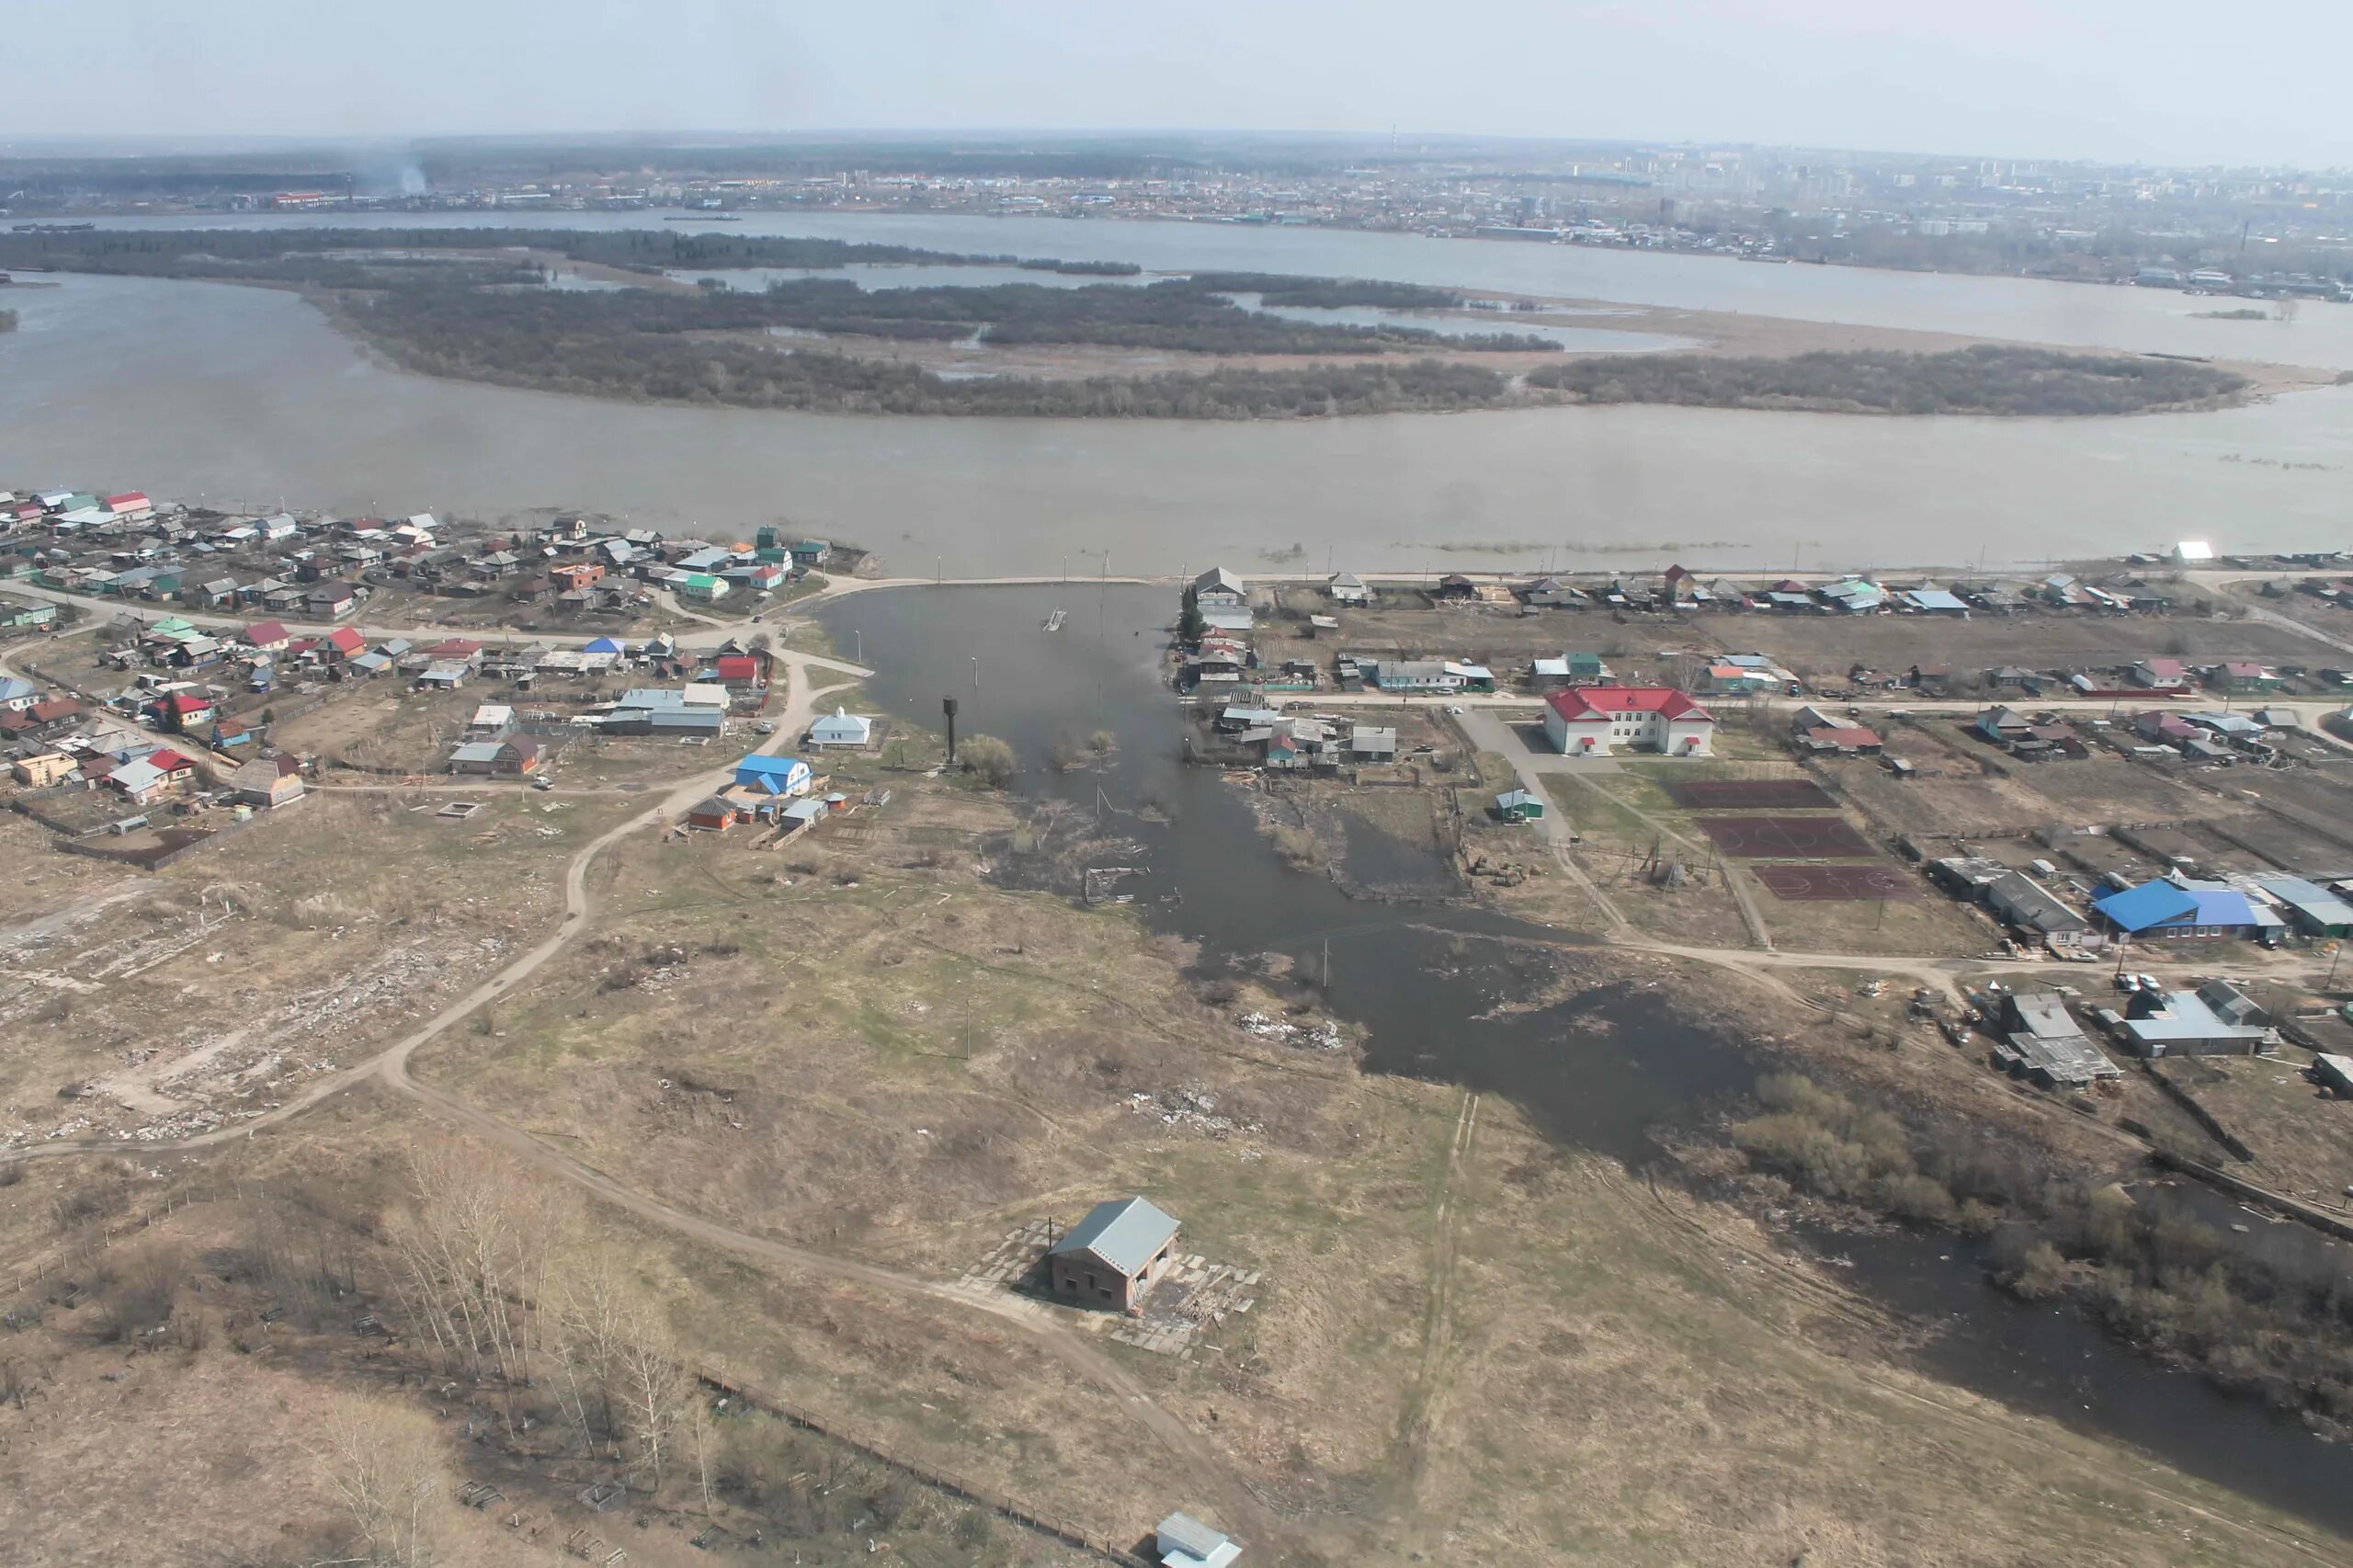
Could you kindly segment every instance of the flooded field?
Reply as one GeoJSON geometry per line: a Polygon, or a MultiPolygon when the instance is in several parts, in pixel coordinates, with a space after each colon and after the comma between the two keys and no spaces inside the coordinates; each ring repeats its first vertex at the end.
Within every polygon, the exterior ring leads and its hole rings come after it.
{"type": "MultiPolygon", "coordinates": [[[[1019,789],[1117,814],[1120,829],[1143,845],[1148,873],[1122,883],[1150,924],[1199,943],[1208,970],[1279,953],[1304,975],[1329,972],[1329,1006],[1366,1031],[1367,1070],[1455,1083],[1508,1097],[1553,1139],[1641,1168],[1655,1158],[1654,1129],[1688,1123],[1745,1091],[1766,1065],[1730,1040],[1669,1019],[1650,996],[1608,984],[1553,1005],[1497,1012],[1497,1003],[1539,993],[1563,935],[1473,909],[1348,899],[1330,879],[1287,869],[1263,840],[1244,793],[1215,770],[1181,765],[1179,713],[1155,673],[1170,603],[1163,592],[1074,585],[1063,588],[897,590],[860,595],[825,608],[821,619],[839,645],[857,643],[880,673],[868,686],[879,706],[911,722],[935,725],[943,696],[960,700],[959,733],[995,734],[1013,744],[1024,764],[1019,789]],[[1044,765],[1054,744],[1101,728],[1117,733],[1115,759],[1106,769],[1058,776],[1044,765]],[[1039,630],[1054,608],[1069,612],[1060,632],[1039,630]]],[[[2149,1361],[2068,1311],[2017,1302],[1988,1284],[1983,1254],[1957,1236],[1897,1232],[1876,1235],[1811,1234],[1805,1244],[1848,1264],[1857,1289],[1932,1330],[1915,1358],[1931,1374],[1985,1395],[2146,1449],[2179,1468],[2341,1530],[2353,1529],[2346,1451],[2313,1437],[2292,1420],[2149,1361]]]]}

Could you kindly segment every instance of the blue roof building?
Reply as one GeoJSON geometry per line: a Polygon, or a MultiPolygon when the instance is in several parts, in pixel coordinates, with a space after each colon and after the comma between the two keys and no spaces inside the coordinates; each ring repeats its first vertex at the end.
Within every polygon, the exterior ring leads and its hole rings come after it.
{"type": "Polygon", "coordinates": [[[620,655],[626,653],[623,642],[610,637],[600,637],[585,644],[583,652],[592,653],[606,653],[620,655]]]}
{"type": "Polygon", "coordinates": [[[737,765],[733,781],[736,785],[774,795],[801,795],[808,792],[813,783],[812,770],[806,762],[791,757],[754,754],[743,757],[737,765]]]}
{"type": "Polygon", "coordinates": [[[2273,910],[2259,905],[2245,892],[2223,882],[2160,879],[2094,901],[2093,908],[2116,929],[2129,936],[2171,939],[2216,937],[2265,937],[2283,929],[2286,924],[2273,910]]]}
{"type": "Polygon", "coordinates": [[[2173,882],[2160,879],[2096,900],[2092,907],[2115,928],[2126,934],[2136,936],[2158,927],[2183,922],[2197,912],[2197,902],[2173,882]]]}

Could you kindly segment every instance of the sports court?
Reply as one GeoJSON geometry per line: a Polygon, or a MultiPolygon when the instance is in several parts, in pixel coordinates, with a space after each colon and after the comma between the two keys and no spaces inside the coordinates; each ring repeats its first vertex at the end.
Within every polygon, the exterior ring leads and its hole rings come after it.
{"type": "Polygon", "coordinates": [[[1752,868],[1760,881],[1779,899],[1790,901],[1856,901],[1916,897],[1917,890],[1915,881],[1899,869],[1890,866],[1816,866],[1768,864],[1752,868]]]}
{"type": "Polygon", "coordinates": [[[1675,780],[1663,782],[1663,788],[1678,805],[1694,810],[1777,809],[1781,810],[1827,809],[1835,804],[1829,795],[1812,779],[1788,778],[1780,778],[1675,780]]]}
{"type": "Polygon", "coordinates": [[[1831,816],[1698,817],[1696,824],[1729,858],[1750,859],[1782,858],[1804,859],[1875,858],[1878,852],[1842,818],[1831,816]]]}

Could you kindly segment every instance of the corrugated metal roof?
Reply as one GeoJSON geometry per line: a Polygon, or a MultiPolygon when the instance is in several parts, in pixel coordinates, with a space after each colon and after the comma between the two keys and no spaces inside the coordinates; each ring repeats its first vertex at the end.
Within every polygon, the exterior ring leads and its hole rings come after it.
{"type": "Polygon", "coordinates": [[[2113,924],[2128,932],[2135,933],[2161,925],[2184,922],[2199,912],[2199,901],[2171,882],[2160,879],[2095,901],[2094,908],[2113,924]]]}
{"type": "Polygon", "coordinates": [[[1051,1249],[1056,1256],[1089,1253],[1125,1274],[1134,1276],[1149,1263],[1155,1253],[1177,1233],[1178,1221],[1140,1196],[1100,1202],[1051,1249]]]}

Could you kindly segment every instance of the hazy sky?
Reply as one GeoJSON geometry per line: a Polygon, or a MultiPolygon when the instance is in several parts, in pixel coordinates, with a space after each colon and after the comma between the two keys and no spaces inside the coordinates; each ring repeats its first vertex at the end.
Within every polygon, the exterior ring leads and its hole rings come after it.
{"type": "Polygon", "coordinates": [[[852,128],[1165,128],[1444,131],[1786,143],[2033,156],[2353,165],[2345,68],[2353,52],[2353,7],[2294,0],[2246,13],[2177,0],[853,0],[847,4],[682,0],[0,0],[0,135],[432,133],[852,128]]]}

